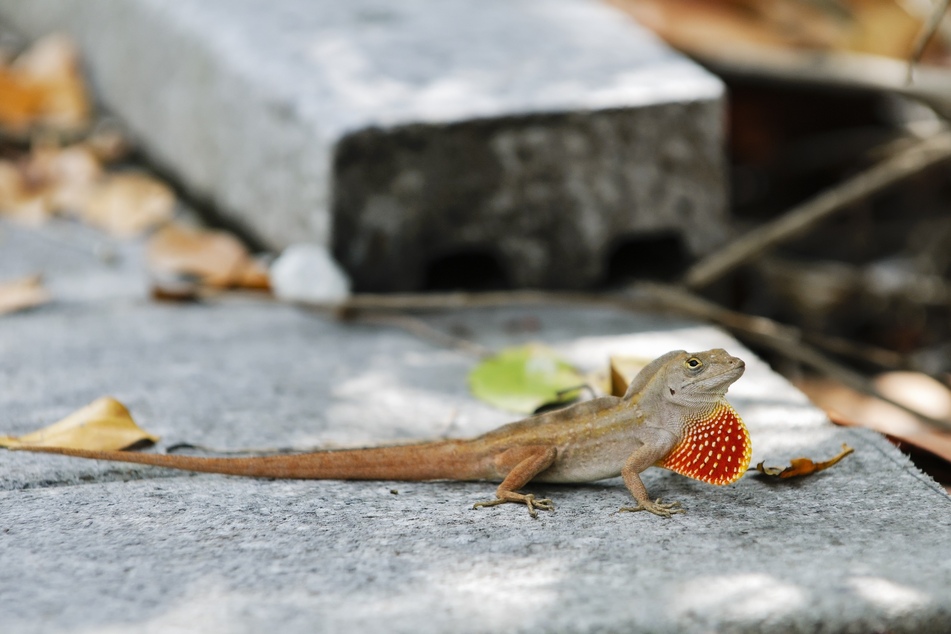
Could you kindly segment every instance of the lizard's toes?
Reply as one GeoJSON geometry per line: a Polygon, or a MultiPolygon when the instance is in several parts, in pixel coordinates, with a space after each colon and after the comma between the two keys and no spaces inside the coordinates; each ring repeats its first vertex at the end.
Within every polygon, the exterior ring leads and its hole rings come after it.
{"type": "Polygon", "coordinates": [[[649,500],[645,502],[640,503],[635,507],[621,507],[618,512],[630,512],[647,511],[655,515],[666,518],[670,518],[672,514],[685,513],[679,502],[663,503],[659,498],[653,502],[649,500]]]}
{"type": "Polygon", "coordinates": [[[533,505],[538,509],[549,511],[554,511],[554,506],[552,500],[545,498],[546,499],[533,500],[533,505]]]}

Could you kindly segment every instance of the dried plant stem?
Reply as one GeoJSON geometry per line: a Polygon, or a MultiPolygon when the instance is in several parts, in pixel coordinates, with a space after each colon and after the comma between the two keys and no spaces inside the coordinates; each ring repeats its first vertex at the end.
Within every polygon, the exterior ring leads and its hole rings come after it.
{"type": "Polygon", "coordinates": [[[803,234],[831,216],[868,197],[906,178],[951,158],[951,132],[946,131],[921,141],[841,183],[834,186],[777,218],[742,236],[693,265],[684,276],[685,285],[694,289],[705,287],[745,263],[783,242],[803,234]]]}
{"type": "Polygon", "coordinates": [[[383,312],[371,314],[360,314],[355,318],[361,322],[399,327],[421,338],[443,347],[454,349],[479,357],[485,357],[491,354],[491,350],[474,342],[448,334],[434,327],[420,319],[406,314],[383,312]]]}

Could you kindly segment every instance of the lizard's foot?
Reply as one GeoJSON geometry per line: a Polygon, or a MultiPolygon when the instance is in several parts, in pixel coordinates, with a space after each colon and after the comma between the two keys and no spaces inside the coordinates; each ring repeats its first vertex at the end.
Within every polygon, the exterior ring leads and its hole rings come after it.
{"type": "Polygon", "coordinates": [[[618,512],[630,512],[647,511],[653,514],[666,518],[670,518],[672,514],[685,513],[679,502],[666,503],[662,503],[660,498],[654,501],[641,502],[635,507],[621,507],[618,512]]]}
{"type": "Polygon", "coordinates": [[[521,503],[526,505],[529,513],[532,518],[537,518],[537,509],[549,511],[554,511],[553,501],[549,499],[536,499],[533,494],[524,494],[510,493],[510,497],[502,498],[501,497],[494,500],[475,503],[472,508],[489,507],[507,503],[521,503]]]}

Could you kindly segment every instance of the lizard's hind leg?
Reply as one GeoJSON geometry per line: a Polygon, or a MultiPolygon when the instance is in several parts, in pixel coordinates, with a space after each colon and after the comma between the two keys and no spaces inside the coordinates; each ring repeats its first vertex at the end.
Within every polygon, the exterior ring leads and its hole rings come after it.
{"type": "Polygon", "coordinates": [[[526,505],[532,518],[538,518],[536,509],[547,510],[555,510],[551,499],[536,499],[533,494],[524,494],[517,491],[550,466],[554,462],[556,455],[556,448],[548,446],[527,446],[508,449],[500,455],[497,460],[502,465],[515,463],[497,489],[495,500],[475,503],[473,508],[488,507],[506,503],[520,503],[526,505]]]}

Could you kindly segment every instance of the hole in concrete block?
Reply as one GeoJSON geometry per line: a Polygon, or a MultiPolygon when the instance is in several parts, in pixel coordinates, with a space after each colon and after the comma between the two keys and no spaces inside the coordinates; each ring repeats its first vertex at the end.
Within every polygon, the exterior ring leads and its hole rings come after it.
{"type": "Polygon", "coordinates": [[[434,258],[426,268],[424,278],[424,290],[459,290],[476,291],[510,289],[509,279],[497,257],[487,251],[479,250],[469,250],[449,254],[434,258]]]}
{"type": "Polygon", "coordinates": [[[677,279],[686,269],[690,261],[679,233],[671,232],[645,233],[622,237],[615,242],[608,260],[606,281],[609,285],[627,282],[634,279],[648,279],[662,281],[671,281],[677,279]]]}

